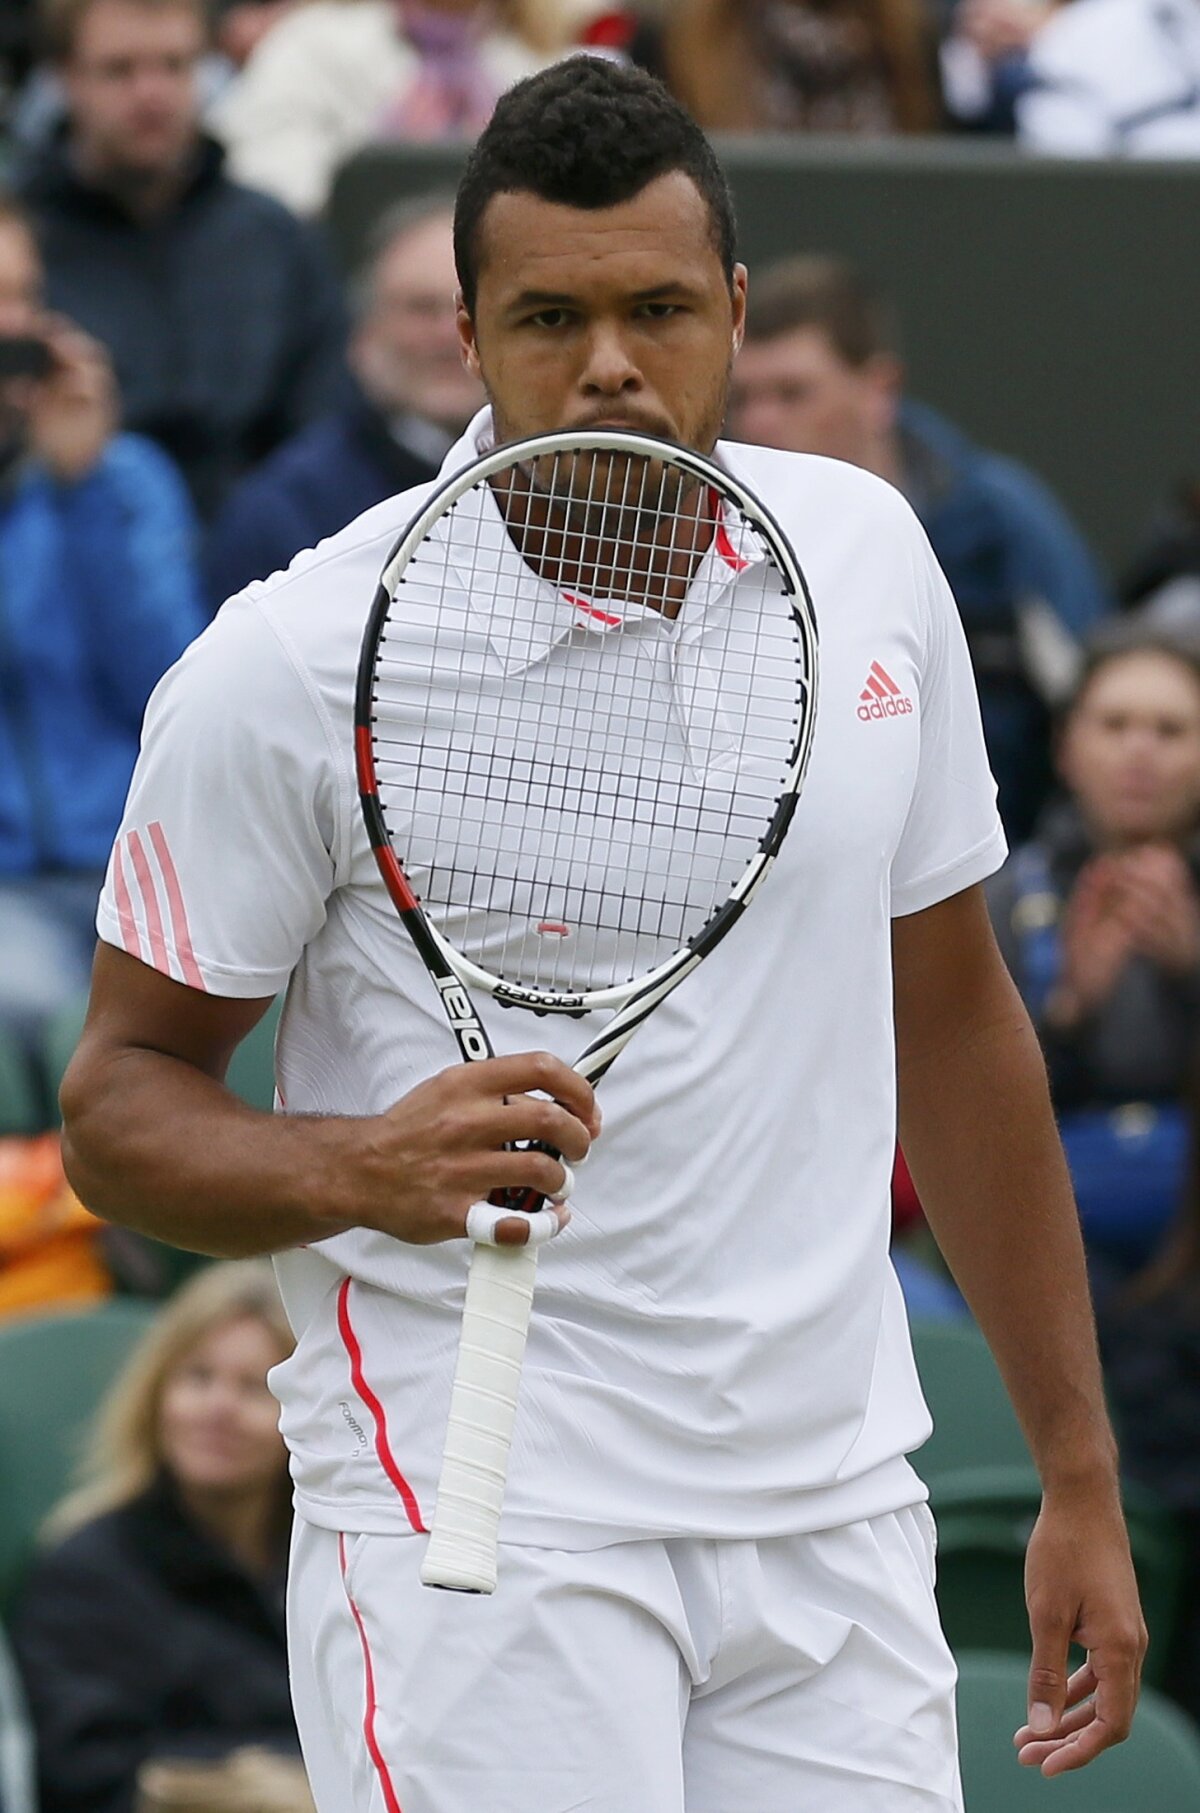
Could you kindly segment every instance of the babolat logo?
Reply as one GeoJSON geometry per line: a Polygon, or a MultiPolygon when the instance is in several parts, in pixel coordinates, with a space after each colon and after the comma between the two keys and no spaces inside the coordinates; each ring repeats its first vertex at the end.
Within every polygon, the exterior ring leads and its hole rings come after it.
{"type": "Polygon", "coordinates": [[[860,694],[860,704],[856,715],[865,722],[873,719],[892,718],[909,714],[913,711],[913,703],[910,697],[902,693],[900,688],[878,662],[872,662],[866,685],[860,694]]]}
{"type": "Polygon", "coordinates": [[[466,989],[453,978],[437,979],[445,1011],[466,1059],[485,1059],[492,1055],[476,1014],[473,1009],[466,989]]]}
{"type": "Polygon", "coordinates": [[[514,1006],[525,1006],[545,1012],[563,1011],[567,1013],[580,1010],[584,1004],[584,996],[577,994],[561,994],[528,991],[512,985],[502,984],[495,989],[495,998],[503,1005],[514,1006]]]}

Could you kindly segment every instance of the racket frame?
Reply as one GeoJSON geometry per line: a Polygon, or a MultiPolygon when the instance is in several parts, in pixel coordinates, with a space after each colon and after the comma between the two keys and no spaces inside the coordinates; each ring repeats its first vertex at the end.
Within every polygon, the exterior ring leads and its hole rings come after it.
{"type": "MultiPolygon", "coordinates": [[[[746,485],[704,455],[652,436],[622,430],[557,431],[498,446],[437,486],[396,541],[385,563],[364,633],[356,681],[355,748],[359,795],[370,845],[389,895],[436,987],[463,1061],[475,1063],[495,1054],[470,995],[477,990],[507,1007],[575,1016],[611,1008],[615,1015],[585,1047],[572,1067],[591,1084],[597,1083],[646,1017],[726,937],[765,881],[791,822],[808,765],[815,725],[818,655],[815,615],[804,575],[777,521],[746,485]],[[396,586],[432,527],[468,492],[506,468],[557,454],[607,452],[667,460],[734,504],[767,545],[796,625],[805,692],[777,806],[750,861],[723,901],[697,933],[646,974],[620,984],[582,992],[520,987],[490,973],[453,948],[426,915],[391,842],[379,793],[372,739],[375,666],[396,586]]],[[[496,1586],[499,1520],[537,1264],[537,1248],[476,1244],[472,1250],[446,1442],[429,1543],[421,1570],[423,1584],[486,1595],[496,1586]]]]}

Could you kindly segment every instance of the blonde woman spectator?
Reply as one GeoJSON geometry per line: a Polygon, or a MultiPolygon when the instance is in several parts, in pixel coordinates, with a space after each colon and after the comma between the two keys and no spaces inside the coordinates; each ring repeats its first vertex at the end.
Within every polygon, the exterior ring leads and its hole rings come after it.
{"type": "Polygon", "coordinates": [[[679,0],[663,25],[663,56],[668,84],[706,130],[850,132],[869,134],[930,131],[939,124],[931,28],[920,0],[679,0]]]}
{"type": "Polygon", "coordinates": [[[296,1753],[284,1640],[283,1594],[290,1493],[277,1407],[265,1383],[268,1369],[288,1356],[293,1344],[268,1262],[249,1261],[208,1266],[179,1291],[144,1339],[109,1397],[97,1425],[85,1483],[53,1516],[54,1544],[33,1567],[17,1616],[14,1642],[36,1731],[42,1805],[53,1813],[132,1813],[141,1765],[154,1757],[218,1757],[254,1743],[296,1753]]]}
{"type": "Polygon", "coordinates": [[[551,0],[312,0],[284,19],[261,44],[217,104],[209,123],[227,147],[232,170],[239,179],[273,195],[303,215],[321,209],[338,165],[369,140],[432,140],[474,136],[486,122],[501,91],[549,61],[567,45],[567,15],[551,0]]]}

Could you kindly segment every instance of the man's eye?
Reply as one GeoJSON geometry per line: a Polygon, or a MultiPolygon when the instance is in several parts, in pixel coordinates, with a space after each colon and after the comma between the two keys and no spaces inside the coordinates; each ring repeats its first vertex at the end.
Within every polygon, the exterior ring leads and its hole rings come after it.
{"type": "Polygon", "coordinates": [[[638,313],[646,317],[657,320],[670,318],[680,312],[680,305],[666,302],[649,302],[639,306],[638,313]]]}
{"type": "Polygon", "coordinates": [[[540,328],[554,329],[564,326],[570,318],[567,310],[563,308],[552,308],[539,311],[535,314],[529,317],[530,324],[540,328]]]}

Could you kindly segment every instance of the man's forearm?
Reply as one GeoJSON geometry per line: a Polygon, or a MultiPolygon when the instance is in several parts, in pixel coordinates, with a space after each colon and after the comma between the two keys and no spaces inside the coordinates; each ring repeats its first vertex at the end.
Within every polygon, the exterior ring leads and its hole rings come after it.
{"type": "Polygon", "coordinates": [[[100,1216],[176,1245],[222,1257],[239,1257],[276,1251],[327,1237],[352,1224],[347,1204],[338,1202],[342,1157],[358,1123],[330,1118],[268,1115],[249,1108],[212,1078],[174,1057],[147,1050],[127,1052],[88,1072],[86,1089],[74,1090],[69,1072],[64,1088],[64,1160],[70,1182],[82,1200],[100,1216]]]}
{"type": "Polygon", "coordinates": [[[984,1009],[961,1016],[952,1037],[922,1050],[900,1049],[900,1128],[902,1145],[930,1225],[995,1355],[1045,1485],[1056,1488],[1115,1478],[1115,1447],[1105,1405],[1081,1238],[1070,1182],[1054,1122],[1037,1039],[1015,991],[1000,987],[984,1009]]]}

